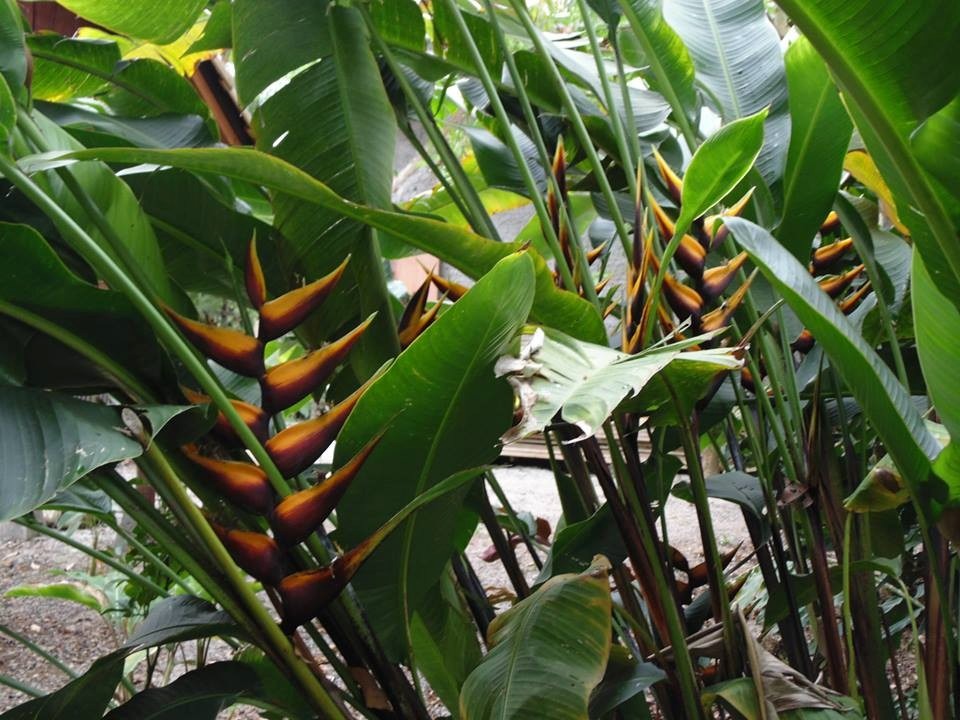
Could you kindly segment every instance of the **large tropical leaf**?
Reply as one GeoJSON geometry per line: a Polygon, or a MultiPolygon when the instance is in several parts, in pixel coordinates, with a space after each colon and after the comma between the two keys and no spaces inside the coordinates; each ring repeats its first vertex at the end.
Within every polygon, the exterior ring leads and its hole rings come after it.
{"type": "Polygon", "coordinates": [[[960,385],[957,381],[957,369],[960,364],[960,313],[943,295],[935,285],[919,253],[914,252],[911,285],[916,341],[928,393],[936,408],[940,419],[950,435],[950,443],[944,450],[934,466],[938,474],[949,486],[949,502],[953,504],[960,503],[960,385]]]}
{"type": "MultiPolygon", "coordinates": [[[[364,394],[338,437],[335,466],[352,457],[374,435],[385,429],[384,435],[338,507],[340,542],[349,547],[363,540],[405,504],[445,478],[461,470],[487,463],[497,456],[497,439],[509,426],[512,413],[512,394],[507,383],[494,377],[493,365],[524,320],[533,300],[533,263],[527,252],[504,259],[421,335],[364,394]]],[[[437,500],[429,516],[415,515],[385,541],[356,576],[354,583],[380,640],[397,655],[402,644],[406,611],[416,611],[426,592],[435,586],[451,554],[462,491],[437,500]]]]}
{"type": "MultiPolygon", "coordinates": [[[[98,288],[80,279],[68,269],[39,233],[30,226],[0,223],[0,243],[4,250],[5,262],[0,271],[0,314],[11,314],[18,309],[27,311],[60,328],[66,328],[137,376],[149,382],[159,380],[162,366],[162,353],[154,335],[144,325],[141,318],[126,298],[116,291],[98,288]]],[[[82,382],[85,377],[95,382],[93,387],[103,387],[112,383],[100,370],[91,375],[77,366],[78,356],[39,334],[20,351],[29,377],[33,382],[56,381],[60,387],[91,387],[82,382]],[[60,362],[55,379],[35,375],[42,366],[33,362],[45,360],[44,353],[69,362],[60,362]],[[37,352],[30,349],[35,344],[37,352]]]]}
{"type": "Polygon", "coordinates": [[[700,384],[683,388],[696,399],[719,372],[739,368],[742,364],[729,349],[723,349],[682,352],[682,347],[664,349],[637,356],[628,355],[604,346],[579,342],[557,330],[529,329],[521,339],[522,345],[518,357],[506,356],[497,365],[498,374],[507,375],[517,389],[524,412],[523,421],[511,428],[504,440],[509,441],[543,430],[559,412],[564,421],[578,426],[584,436],[592,436],[623,401],[640,393],[654,377],[674,362],[696,364],[700,370],[700,384]]]}
{"type": "Polygon", "coordinates": [[[487,634],[492,650],[468,678],[460,697],[461,717],[466,720],[581,720],[587,717],[590,693],[603,677],[611,645],[610,611],[612,606],[608,579],[609,561],[598,555],[589,569],[581,575],[560,575],[548,581],[532,595],[495,619],[487,634]]]}
{"type": "MultiPolygon", "coordinates": [[[[131,148],[101,148],[71,153],[75,159],[98,158],[109,162],[152,163],[182,168],[201,173],[215,173],[262,185],[312,202],[383,230],[457,268],[471,277],[478,278],[488,271],[501,259],[517,251],[520,243],[498,243],[451,224],[358,205],[341,198],[328,187],[290,164],[258,151],[227,149],[188,149],[168,151],[131,148]]],[[[562,328],[574,337],[593,342],[605,342],[606,334],[598,312],[591,304],[576,295],[557,289],[552,274],[539,254],[532,254],[536,272],[536,291],[532,317],[545,325],[562,328]]],[[[34,164],[43,167],[68,161],[62,156],[58,158],[38,158],[34,164]]]]}
{"type": "MultiPolygon", "coordinates": [[[[78,480],[97,468],[141,455],[143,449],[140,443],[124,430],[121,408],[85,402],[65,395],[31,388],[0,386],[0,467],[4,468],[0,480],[0,520],[15,518],[38,507],[78,480]]],[[[167,420],[188,408],[173,408],[154,415],[167,420]]],[[[164,423],[160,421],[149,428],[155,434],[161,430],[164,423]]]]}
{"type": "Polygon", "coordinates": [[[832,299],[824,293],[802,265],[764,229],[742,218],[730,218],[725,221],[739,244],[743,247],[823,348],[855,397],[909,484],[912,496],[931,517],[945,498],[945,489],[929,478],[931,461],[939,451],[939,446],[926,429],[918,411],[906,391],[853,324],[837,308],[832,299]]]}
{"type": "Polygon", "coordinates": [[[152,41],[159,44],[169,43],[176,39],[191,27],[207,4],[207,0],[61,0],[59,4],[95,24],[135,38],[152,41]]]}
{"type": "Polygon", "coordinates": [[[828,213],[836,195],[844,158],[852,131],[852,124],[823,61],[805,38],[799,38],[788,50],[785,57],[792,126],[783,182],[783,210],[776,236],[799,260],[806,260],[810,252],[812,239],[828,213]]]}
{"type": "Polygon", "coordinates": [[[790,130],[784,63],[777,32],[767,17],[762,0],[666,0],[663,5],[663,15],[689,49],[696,69],[697,77],[717,100],[722,118],[727,122],[756,113],[764,108],[769,108],[765,131],[765,142],[758,161],[758,168],[769,185],[782,175],[790,130]]]}
{"type": "MultiPolygon", "coordinates": [[[[960,90],[960,63],[956,62],[954,38],[960,30],[960,5],[952,0],[893,0],[884,4],[881,12],[868,0],[777,0],[826,62],[845,97],[862,138],[895,197],[898,214],[919,246],[929,272],[950,301],[960,305],[960,246],[956,241],[956,226],[910,147],[910,135],[922,121],[951,102],[960,90]]],[[[938,144],[942,153],[952,153],[957,140],[955,135],[938,144]]]]}

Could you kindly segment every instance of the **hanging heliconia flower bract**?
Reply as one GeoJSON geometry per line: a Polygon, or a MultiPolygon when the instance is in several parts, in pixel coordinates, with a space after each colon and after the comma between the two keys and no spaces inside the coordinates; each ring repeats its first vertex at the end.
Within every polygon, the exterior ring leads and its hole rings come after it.
{"type": "MultiPolygon", "coordinates": [[[[309,469],[332,443],[370,381],[318,417],[291,425],[270,436],[270,418],[323,387],[372,323],[372,316],[342,337],[299,358],[267,369],[264,358],[266,343],[296,329],[330,296],[346,269],[349,257],[327,276],[270,300],[255,241],[251,241],[246,258],[245,287],[252,306],[260,314],[257,337],[195,321],[165,309],[186,337],[204,355],[236,373],[258,379],[261,390],[261,407],[238,400],[230,401],[242,420],[262,443],[282,476],[288,480],[309,469]]],[[[286,550],[310,537],[326,520],[380,440],[379,434],[338,470],[308,488],[276,501],[276,494],[265,471],[247,457],[234,459],[203,454],[196,444],[182,449],[210,491],[242,510],[263,517],[274,537],[258,530],[236,529],[214,522],[210,524],[239,567],[264,584],[279,589],[284,629],[290,632],[317,615],[339,592],[382,539],[381,533],[334,560],[328,568],[296,572],[296,565],[286,550]]],[[[229,447],[237,447],[238,437],[222,412],[213,427],[218,438],[229,447]]],[[[425,329],[437,312],[421,312],[411,322],[410,340],[425,329]]],[[[193,403],[210,402],[207,396],[185,387],[184,395],[193,403]]]]}

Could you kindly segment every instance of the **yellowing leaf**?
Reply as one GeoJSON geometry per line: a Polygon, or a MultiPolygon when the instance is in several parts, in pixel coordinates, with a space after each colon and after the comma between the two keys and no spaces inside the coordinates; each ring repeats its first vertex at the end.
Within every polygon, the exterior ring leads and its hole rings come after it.
{"type": "Polygon", "coordinates": [[[848,153],[844,159],[843,168],[868,189],[876,195],[880,202],[882,211],[898,231],[905,235],[910,235],[910,231],[900,221],[892,194],[882,177],[874,161],[865,150],[855,150],[848,153]]]}

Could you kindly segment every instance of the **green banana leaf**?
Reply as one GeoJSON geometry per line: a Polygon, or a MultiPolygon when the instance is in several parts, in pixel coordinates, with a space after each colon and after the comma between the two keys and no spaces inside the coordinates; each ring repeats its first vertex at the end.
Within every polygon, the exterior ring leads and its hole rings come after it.
{"type": "Polygon", "coordinates": [[[466,681],[460,699],[460,713],[463,720],[579,720],[587,717],[590,694],[603,677],[611,646],[611,598],[608,574],[610,563],[598,554],[589,569],[580,575],[560,575],[548,581],[532,595],[495,619],[487,632],[491,650],[466,681]]]}

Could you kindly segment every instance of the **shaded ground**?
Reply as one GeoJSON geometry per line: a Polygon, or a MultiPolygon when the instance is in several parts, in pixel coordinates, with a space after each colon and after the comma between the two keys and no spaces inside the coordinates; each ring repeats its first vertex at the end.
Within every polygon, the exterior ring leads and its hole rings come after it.
{"type": "MultiPolygon", "coordinates": [[[[37,643],[76,671],[83,672],[96,657],[110,651],[120,643],[122,632],[95,611],[67,601],[45,598],[0,598],[0,623],[37,643]]],[[[62,574],[89,570],[89,560],[78,552],[43,536],[23,540],[0,541],[0,596],[15,585],[53,582],[64,579],[62,574]]],[[[551,473],[543,468],[515,466],[497,468],[496,475],[516,511],[526,511],[546,519],[555,530],[561,511],[551,473]]],[[[66,682],[66,675],[6,636],[0,634],[0,675],[9,676],[39,690],[50,692],[66,682]]],[[[685,554],[693,565],[702,558],[698,527],[692,505],[674,498],[667,504],[667,520],[671,544],[685,554]]],[[[483,563],[481,556],[491,543],[482,525],[469,545],[468,554],[488,594],[497,596],[511,585],[500,563],[483,563]]],[[[711,504],[715,531],[722,550],[730,548],[747,536],[739,510],[731,504],[717,501],[711,504]]],[[[26,695],[0,685],[0,712],[22,702],[26,695]]],[[[537,575],[536,568],[525,549],[519,548],[518,554],[529,581],[537,575]]],[[[251,710],[245,709],[232,717],[257,717],[251,710]]],[[[82,531],[87,542],[92,537],[89,531],[82,531]]]]}

